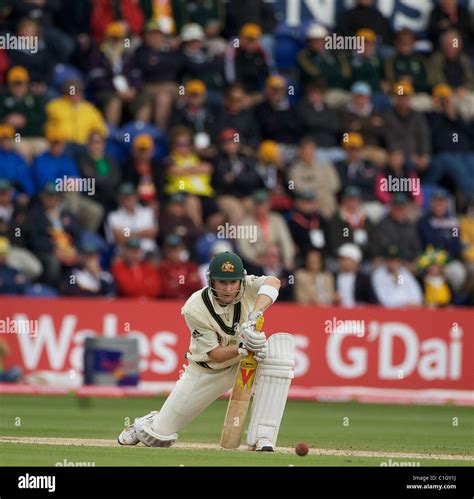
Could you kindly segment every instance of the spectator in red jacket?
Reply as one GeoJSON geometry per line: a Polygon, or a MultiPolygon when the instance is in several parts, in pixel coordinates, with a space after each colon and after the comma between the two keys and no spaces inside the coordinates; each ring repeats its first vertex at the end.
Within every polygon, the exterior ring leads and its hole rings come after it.
{"type": "Polygon", "coordinates": [[[135,298],[155,298],[159,295],[161,287],[159,274],[155,266],[151,263],[143,259],[143,254],[140,245],[140,240],[136,238],[129,238],[126,242],[123,249],[123,256],[114,262],[111,269],[111,272],[116,282],[118,295],[122,297],[135,298]]]}
{"type": "Polygon", "coordinates": [[[201,284],[198,266],[194,263],[188,261],[189,255],[181,237],[175,234],[171,234],[166,237],[163,246],[163,252],[164,258],[159,268],[160,280],[162,284],[162,298],[179,299],[186,299],[193,293],[201,288],[201,284]]]}
{"type": "Polygon", "coordinates": [[[131,32],[136,35],[140,35],[144,22],[144,16],[140,6],[140,0],[94,0],[92,9],[91,20],[91,29],[93,36],[97,43],[102,43],[107,25],[116,20],[122,20],[126,22],[131,32]]]}

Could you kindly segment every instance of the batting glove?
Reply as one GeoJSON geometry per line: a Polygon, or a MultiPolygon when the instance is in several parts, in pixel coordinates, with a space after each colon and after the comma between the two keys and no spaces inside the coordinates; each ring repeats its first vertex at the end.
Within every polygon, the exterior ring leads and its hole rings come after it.
{"type": "Polygon", "coordinates": [[[247,322],[241,325],[239,332],[239,337],[243,344],[244,348],[252,352],[256,352],[266,345],[266,337],[264,332],[259,332],[255,330],[251,323],[247,322]]]}

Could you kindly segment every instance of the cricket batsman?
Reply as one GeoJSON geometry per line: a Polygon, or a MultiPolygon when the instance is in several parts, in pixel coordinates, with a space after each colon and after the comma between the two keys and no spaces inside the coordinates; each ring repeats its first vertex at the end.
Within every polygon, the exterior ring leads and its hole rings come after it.
{"type": "Polygon", "coordinates": [[[134,423],[123,430],[117,441],[122,445],[135,445],[141,442],[148,447],[169,447],[177,440],[179,431],[198,416],[214,401],[233,386],[240,360],[251,351],[258,362],[254,386],[254,394],[246,442],[253,451],[274,451],[291,381],[294,374],[294,346],[292,334],[284,333],[275,333],[267,339],[265,333],[256,330],[256,320],[277,300],[280,282],[276,277],[247,275],[240,257],[233,252],[223,252],[214,256],[210,263],[207,275],[208,286],[192,294],[181,310],[191,334],[189,350],[185,356],[188,362],[182,375],[160,410],[136,419],[134,423]]]}

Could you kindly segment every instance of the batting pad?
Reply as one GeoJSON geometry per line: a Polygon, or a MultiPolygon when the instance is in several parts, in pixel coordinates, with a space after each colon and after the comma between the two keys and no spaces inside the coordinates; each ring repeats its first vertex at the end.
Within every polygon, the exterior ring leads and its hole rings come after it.
{"type": "Polygon", "coordinates": [[[248,429],[247,442],[249,446],[254,446],[259,438],[267,437],[275,447],[279,430],[285,407],[291,382],[294,376],[295,357],[293,336],[288,333],[275,333],[268,340],[268,356],[258,365],[255,382],[255,389],[251,412],[251,419],[248,429]]]}

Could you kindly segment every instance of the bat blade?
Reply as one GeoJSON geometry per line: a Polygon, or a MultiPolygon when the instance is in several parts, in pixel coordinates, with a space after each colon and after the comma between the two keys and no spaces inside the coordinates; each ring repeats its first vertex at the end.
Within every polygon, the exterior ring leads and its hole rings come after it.
{"type": "MultiPolygon", "coordinates": [[[[228,404],[220,443],[221,447],[230,449],[239,447],[242,432],[249,406],[258,362],[254,359],[253,354],[249,354],[240,361],[239,366],[234,383],[232,393],[228,404]]],[[[256,329],[260,331],[263,325],[263,315],[257,320],[256,329]]]]}

